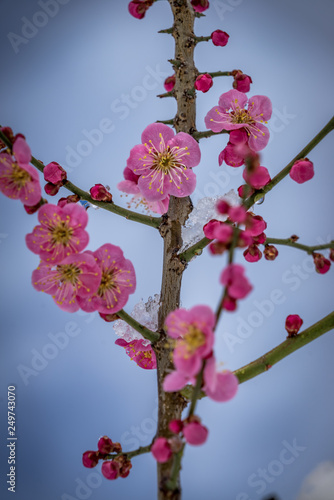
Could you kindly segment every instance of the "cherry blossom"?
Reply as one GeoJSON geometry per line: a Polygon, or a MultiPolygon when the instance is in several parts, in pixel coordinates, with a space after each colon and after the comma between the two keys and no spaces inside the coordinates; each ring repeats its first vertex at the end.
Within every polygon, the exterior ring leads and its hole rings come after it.
{"type": "Polygon", "coordinates": [[[209,1],[207,0],[191,0],[191,4],[196,12],[200,12],[200,13],[208,9],[209,7],[209,1]]]}
{"type": "Polygon", "coordinates": [[[227,287],[228,292],[229,296],[235,299],[241,299],[246,297],[251,291],[253,287],[249,282],[245,275],[245,271],[244,267],[239,264],[232,263],[227,266],[222,272],[220,278],[220,282],[227,287]]]}
{"type": "Polygon", "coordinates": [[[97,292],[101,279],[101,271],[99,267],[96,263],[94,257],[87,252],[77,254],[73,254],[65,258],[61,263],[56,265],[46,263],[42,261],[36,270],[32,273],[32,284],[35,289],[46,293],[52,295],[55,302],[61,309],[70,312],[74,312],[79,310],[78,297],[86,298],[97,292]]]}
{"type": "Polygon", "coordinates": [[[199,445],[204,444],[207,439],[208,435],[208,429],[199,422],[197,421],[192,421],[186,424],[185,424],[182,432],[185,439],[189,444],[194,445],[199,445]]]}
{"type": "Polygon", "coordinates": [[[135,340],[128,342],[123,339],[116,339],[115,344],[125,348],[126,353],[131,359],[135,361],[138,366],[145,369],[156,369],[156,357],[154,352],[150,344],[145,345],[143,340],[135,340]]]}
{"type": "Polygon", "coordinates": [[[194,85],[196,89],[205,93],[211,88],[213,84],[213,80],[210,74],[206,73],[205,73],[198,76],[197,77],[194,85]]]}
{"type": "Polygon", "coordinates": [[[151,452],[156,461],[160,463],[164,463],[169,461],[172,456],[172,452],[171,447],[168,441],[165,437],[157,437],[151,447],[151,452]]]}
{"type": "Polygon", "coordinates": [[[65,170],[56,162],[51,162],[44,167],[43,172],[44,178],[47,182],[57,185],[55,184],[62,183],[67,179],[67,174],[65,170]]]}
{"type": "Polygon", "coordinates": [[[218,29],[211,33],[211,37],[212,43],[216,46],[226,46],[228,42],[229,36],[227,33],[219,29],[218,29]]]}
{"type": "Polygon", "coordinates": [[[41,200],[41,189],[38,172],[33,166],[29,165],[31,158],[31,152],[29,147],[24,138],[19,135],[13,145],[13,156],[5,152],[0,152],[0,191],[6,196],[12,199],[19,199],[25,206],[34,206],[41,200]]]}
{"type": "Polygon", "coordinates": [[[92,312],[96,310],[104,314],[114,313],[122,309],[127,302],[130,294],[134,293],[136,288],[136,278],[134,268],[130,260],[124,258],[122,250],[117,246],[107,243],[94,252],[89,252],[94,258],[101,270],[102,274],[98,289],[92,296],[78,299],[81,309],[87,312],[92,312]]]}
{"type": "Polygon", "coordinates": [[[172,129],[165,124],[155,123],[146,127],[142,134],[142,144],[136,146],[131,150],[127,165],[136,175],[141,176],[138,180],[138,186],[140,191],[145,198],[150,201],[156,201],[165,199],[167,195],[172,195],[178,197],[184,197],[189,195],[194,191],[196,184],[196,177],[192,170],[199,163],[201,155],[198,143],[188,134],[181,132],[175,135],[172,129]]]}
{"type": "Polygon", "coordinates": [[[59,263],[66,257],[74,253],[80,252],[87,246],[89,239],[88,233],[85,230],[88,220],[87,214],[84,208],[74,203],[70,203],[62,207],[51,204],[43,205],[38,212],[38,218],[40,225],[36,226],[33,231],[26,236],[26,243],[29,249],[40,256],[43,261],[55,264],[59,263]]]}
{"type": "Polygon", "coordinates": [[[128,9],[130,14],[134,17],[138,19],[143,19],[149,7],[153,4],[154,0],[132,0],[128,5],[128,9]]]}
{"type": "Polygon", "coordinates": [[[292,337],[296,336],[301,327],[303,323],[303,321],[300,317],[299,315],[290,315],[286,317],[285,328],[286,329],[288,333],[288,337],[292,337]]]}
{"type": "Polygon", "coordinates": [[[164,87],[166,91],[167,92],[171,92],[173,89],[175,85],[175,78],[176,80],[175,74],[173,74],[165,79],[164,83],[164,87]]]}
{"type": "Polygon", "coordinates": [[[267,96],[258,95],[248,98],[246,94],[233,89],[221,95],[218,106],[213,107],[207,114],[205,118],[205,123],[208,128],[215,132],[220,132],[223,130],[234,130],[244,128],[249,136],[248,144],[251,149],[255,151],[259,151],[265,147],[269,140],[269,130],[264,124],[270,119],[272,112],[272,105],[270,100],[267,96]]]}

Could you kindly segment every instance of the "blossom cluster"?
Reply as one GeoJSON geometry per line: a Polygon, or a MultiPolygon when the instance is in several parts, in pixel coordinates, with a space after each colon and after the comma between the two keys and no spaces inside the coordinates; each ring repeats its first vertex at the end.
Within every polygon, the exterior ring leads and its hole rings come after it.
{"type": "Polygon", "coordinates": [[[135,272],[132,263],[124,257],[122,250],[118,247],[109,243],[103,245],[94,252],[88,250],[84,250],[88,243],[89,237],[85,229],[88,219],[86,210],[81,206],[74,203],[67,203],[63,206],[49,204],[43,205],[38,212],[39,224],[26,237],[26,244],[33,253],[38,254],[41,260],[39,265],[32,275],[32,284],[35,289],[51,295],[57,305],[63,310],[70,312],[76,312],[80,308],[87,312],[98,311],[103,314],[115,313],[124,307],[130,294],[134,293],[136,286],[135,272]]]}
{"type": "Polygon", "coordinates": [[[122,454],[122,445],[118,442],[114,442],[107,436],[102,436],[98,442],[98,450],[89,450],[83,453],[82,460],[84,466],[88,468],[93,468],[98,464],[99,460],[104,460],[101,469],[102,474],[106,479],[113,480],[117,479],[119,477],[126,478],[129,474],[132,467],[132,464],[125,454],[122,454]],[[110,454],[115,453],[111,461],[108,459],[110,454]]]}

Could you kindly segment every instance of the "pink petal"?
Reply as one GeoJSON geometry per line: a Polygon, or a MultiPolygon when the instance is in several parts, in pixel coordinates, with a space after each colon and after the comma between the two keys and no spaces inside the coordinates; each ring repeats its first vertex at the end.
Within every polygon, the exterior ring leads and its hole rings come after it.
{"type": "Polygon", "coordinates": [[[224,402],[228,401],[233,398],[236,394],[238,389],[238,380],[236,376],[230,371],[227,370],[217,374],[217,382],[215,390],[211,390],[210,387],[206,387],[205,391],[208,397],[216,401],[220,402],[224,402]]]}
{"type": "Polygon", "coordinates": [[[18,137],[15,141],[13,145],[13,153],[15,157],[19,164],[29,164],[31,159],[31,152],[30,148],[23,137],[18,137]]]}
{"type": "Polygon", "coordinates": [[[248,99],[246,94],[241,92],[234,89],[231,90],[221,95],[219,99],[219,106],[224,110],[222,111],[228,112],[231,108],[234,109],[238,106],[239,108],[243,108],[246,106],[248,99]]]}
{"type": "Polygon", "coordinates": [[[248,110],[251,115],[260,119],[260,118],[264,121],[270,120],[272,113],[272,105],[271,100],[266,96],[260,95],[256,95],[249,98],[249,103],[248,110]]]}
{"type": "Polygon", "coordinates": [[[141,136],[141,140],[143,144],[147,143],[149,146],[150,140],[157,150],[161,151],[165,149],[164,145],[166,145],[175,135],[173,130],[168,126],[164,124],[158,123],[154,123],[147,126],[144,130],[141,136]]]}
{"type": "Polygon", "coordinates": [[[184,437],[187,442],[192,445],[199,445],[204,444],[207,439],[208,435],[208,429],[204,426],[198,422],[194,421],[195,422],[189,422],[191,423],[185,425],[182,432],[183,432],[184,437]]]}
{"type": "Polygon", "coordinates": [[[183,152],[182,156],[177,154],[177,158],[181,160],[179,161],[188,167],[188,168],[192,168],[198,165],[201,158],[201,154],[199,145],[197,141],[193,137],[188,134],[183,132],[179,132],[170,140],[168,144],[171,148],[176,146],[181,149],[182,148],[187,148],[187,152],[183,152]]]}
{"type": "Polygon", "coordinates": [[[189,377],[188,377],[183,373],[181,373],[177,371],[173,371],[172,373],[168,374],[165,378],[163,383],[163,387],[164,391],[169,392],[174,392],[178,391],[182,389],[186,386],[189,381],[189,377]]]}

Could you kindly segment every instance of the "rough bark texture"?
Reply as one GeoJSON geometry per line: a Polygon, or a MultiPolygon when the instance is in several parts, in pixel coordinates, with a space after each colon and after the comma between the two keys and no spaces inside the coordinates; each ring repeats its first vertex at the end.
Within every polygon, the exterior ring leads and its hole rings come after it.
{"type": "MultiPolygon", "coordinates": [[[[169,420],[181,417],[182,410],[186,407],[185,401],[181,395],[173,393],[165,393],[162,388],[162,383],[165,376],[173,367],[171,361],[171,352],[168,346],[163,329],[165,318],[172,311],[179,307],[182,276],[185,266],[178,258],[177,253],[182,244],[181,228],[192,209],[192,204],[190,198],[179,198],[171,197],[168,213],[159,229],[164,241],[163,271],[161,293],[161,304],[159,312],[159,329],[163,333],[161,339],[156,345],[159,407],[157,436],[171,437],[168,427],[169,420]]],[[[191,134],[196,130],[196,113],[194,83],[197,71],[194,65],[193,53],[195,44],[193,36],[194,18],[194,11],[188,0],[169,0],[174,17],[173,34],[175,41],[175,64],[174,69],[176,74],[175,95],[177,102],[177,113],[174,120],[176,132],[185,132],[191,134]]],[[[177,488],[171,491],[166,484],[171,474],[172,460],[165,464],[158,464],[158,500],[179,500],[181,496],[181,488],[179,480],[177,488]]]]}

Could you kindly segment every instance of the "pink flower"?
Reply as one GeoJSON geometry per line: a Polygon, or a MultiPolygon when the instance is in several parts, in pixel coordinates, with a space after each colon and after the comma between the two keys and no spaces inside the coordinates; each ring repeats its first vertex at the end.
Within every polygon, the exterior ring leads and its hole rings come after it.
{"type": "Polygon", "coordinates": [[[261,234],[267,228],[267,224],[261,216],[257,216],[249,212],[248,213],[248,214],[246,222],[246,229],[249,234],[253,237],[255,237],[261,234]]]}
{"type": "Polygon", "coordinates": [[[78,297],[86,298],[97,292],[101,278],[101,270],[97,265],[94,258],[88,252],[79,254],[73,254],[65,258],[59,265],[49,264],[41,261],[39,266],[32,274],[32,285],[37,291],[41,291],[51,295],[58,306],[63,310],[70,312],[74,312],[79,310],[78,297]]]}
{"type": "Polygon", "coordinates": [[[266,246],[265,244],[264,255],[265,259],[270,261],[275,260],[278,255],[278,251],[276,247],[273,245],[271,245],[267,244],[266,246]]]}
{"type": "Polygon", "coordinates": [[[246,261],[251,262],[256,262],[260,260],[262,256],[262,253],[256,244],[253,244],[249,246],[243,253],[244,256],[246,261]]]}
{"type": "Polygon", "coordinates": [[[102,465],[101,470],[102,474],[106,479],[113,480],[117,479],[119,476],[120,469],[118,464],[116,461],[112,460],[110,461],[104,461],[102,465]]]}
{"type": "Polygon", "coordinates": [[[248,295],[253,288],[244,274],[245,272],[244,267],[238,264],[231,263],[225,268],[221,274],[220,279],[220,283],[226,286],[228,291],[229,296],[235,299],[239,299],[244,298],[248,295]]]}
{"type": "Polygon", "coordinates": [[[54,184],[63,183],[67,178],[67,174],[65,170],[56,162],[51,162],[45,166],[43,171],[44,179],[48,182],[54,184]]]}
{"type": "Polygon", "coordinates": [[[196,89],[205,93],[211,88],[213,84],[213,80],[210,74],[206,73],[202,74],[197,77],[194,85],[196,89]]]}
{"type": "Polygon", "coordinates": [[[24,138],[19,136],[15,141],[13,145],[13,153],[15,160],[12,156],[5,152],[0,153],[0,191],[6,196],[12,199],[19,199],[25,206],[34,206],[41,200],[41,190],[38,171],[34,167],[29,164],[31,157],[30,149],[24,138]]]}
{"type": "Polygon", "coordinates": [[[314,174],[314,170],[313,163],[306,158],[297,161],[294,163],[289,173],[290,177],[296,182],[300,184],[301,184],[313,178],[314,174]]]}
{"type": "Polygon", "coordinates": [[[102,277],[97,292],[89,298],[79,298],[80,308],[87,312],[91,312],[96,310],[102,313],[107,314],[114,313],[122,309],[127,302],[130,294],[134,293],[136,288],[136,278],[134,268],[130,260],[124,258],[122,250],[117,246],[107,243],[94,252],[89,252],[94,257],[96,262],[101,269],[102,273],[102,277]]]}
{"type": "Polygon", "coordinates": [[[146,345],[143,344],[143,340],[135,340],[131,342],[127,342],[122,339],[116,339],[115,344],[125,348],[126,353],[130,358],[136,362],[139,367],[146,369],[156,369],[156,357],[154,352],[150,344],[146,345]]]}
{"type": "Polygon", "coordinates": [[[168,441],[165,437],[157,437],[151,447],[151,452],[156,461],[160,463],[164,463],[169,461],[173,454],[170,445],[168,441]]]}
{"type": "Polygon", "coordinates": [[[138,185],[138,181],[140,177],[133,172],[129,167],[125,167],[123,174],[125,180],[118,183],[117,187],[119,190],[128,194],[133,194],[135,195],[132,199],[129,205],[132,203],[134,203],[137,209],[142,203],[145,209],[150,210],[157,213],[163,214],[167,212],[168,210],[170,195],[167,195],[164,199],[156,201],[147,201],[140,191],[138,185]]]}
{"type": "Polygon", "coordinates": [[[154,0],[133,0],[129,3],[128,7],[129,13],[134,17],[138,19],[142,19],[145,15],[148,8],[152,5],[154,0]]]}
{"type": "Polygon", "coordinates": [[[97,464],[99,460],[99,455],[97,451],[89,451],[91,450],[84,452],[82,458],[82,462],[84,466],[85,467],[90,468],[94,468],[97,464]]]}
{"type": "Polygon", "coordinates": [[[101,184],[95,184],[91,189],[90,187],[90,192],[92,199],[100,201],[108,202],[112,202],[112,196],[110,192],[106,189],[106,187],[101,184]]]}
{"type": "Polygon", "coordinates": [[[207,0],[191,0],[191,4],[196,12],[200,12],[200,13],[208,9],[209,7],[209,1],[207,0]]]}
{"type": "Polygon", "coordinates": [[[223,130],[234,130],[244,128],[249,136],[248,144],[251,149],[255,151],[259,151],[265,147],[269,140],[269,129],[264,125],[271,116],[272,112],[272,106],[269,97],[258,95],[248,99],[246,94],[233,89],[221,95],[219,100],[219,104],[210,110],[205,117],[206,127],[215,132],[220,132],[223,130]]]}
{"type": "Polygon", "coordinates": [[[233,77],[234,75],[233,88],[239,91],[244,93],[249,92],[250,88],[250,84],[252,83],[252,80],[250,76],[243,73],[242,71],[238,70],[234,70],[232,73],[233,77]]]}
{"type": "Polygon", "coordinates": [[[247,216],[247,212],[245,208],[241,205],[240,206],[236,206],[230,207],[229,211],[228,212],[229,217],[232,221],[240,224],[244,222],[245,222],[247,216]]]}
{"type": "Polygon", "coordinates": [[[253,188],[256,189],[260,189],[262,188],[271,181],[271,179],[268,171],[266,167],[260,166],[259,166],[254,169],[251,169],[245,168],[243,172],[243,177],[246,182],[253,188]]]}
{"type": "Polygon", "coordinates": [[[198,143],[188,134],[181,132],[175,135],[172,129],[164,124],[154,123],[145,128],[142,134],[142,144],[136,146],[131,150],[127,165],[135,174],[140,176],[138,183],[138,187],[145,198],[150,201],[156,201],[165,199],[167,195],[172,195],[178,197],[184,197],[189,195],[194,191],[196,184],[196,177],[192,170],[199,163],[201,155],[198,143]]]}
{"type": "Polygon", "coordinates": [[[208,435],[208,429],[199,422],[193,421],[184,426],[183,430],[183,434],[185,439],[189,444],[194,445],[200,445],[205,443],[207,439],[208,435]]]}
{"type": "Polygon", "coordinates": [[[286,318],[285,327],[286,331],[287,329],[288,334],[288,338],[296,336],[301,327],[303,323],[303,321],[300,317],[299,315],[290,315],[286,318]]]}
{"type": "Polygon", "coordinates": [[[165,79],[164,83],[164,87],[166,91],[167,92],[171,92],[173,89],[175,85],[175,74],[173,74],[165,79]]]}
{"type": "Polygon", "coordinates": [[[227,42],[228,44],[229,35],[225,32],[219,29],[218,29],[211,33],[211,37],[212,43],[216,46],[226,46],[227,42]]]}
{"type": "Polygon", "coordinates": [[[87,246],[89,239],[88,233],[84,230],[88,221],[88,217],[84,208],[74,203],[70,203],[62,207],[50,204],[43,205],[38,212],[38,219],[41,225],[36,226],[32,232],[26,236],[26,244],[31,251],[39,255],[42,260],[54,264],[60,263],[66,257],[74,253],[80,252],[87,246]]]}
{"type": "Polygon", "coordinates": [[[63,184],[61,183],[55,184],[48,182],[44,187],[45,193],[49,195],[50,196],[55,196],[59,191],[63,184]]]}
{"type": "Polygon", "coordinates": [[[239,167],[244,164],[245,160],[245,158],[243,154],[239,152],[239,148],[238,148],[230,142],[228,142],[226,147],[223,149],[219,155],[218,159],[219,167],[224,162],[228,165],[234,167],[239,167]]]}
{"type": "Polygon", "coordinates": [[[196,306],[189,310],[182,309],[178,309],[170,313],[167,317],[165,323],[168,335],[176,340],[176,344],[173,353],[173,360],[177,371],[189,377],[197,375],[201,368],[202,364],[202,359],[209,355],[212,350],[214,339],[213,328],[215,324],[215,316],[212,310],[207,306],[202,305],[196,306]]]}
{"type": "Polygon", "coordinates": [[[46,199],[40,198],[40,200],[36,205],[30,206],[24,205],[24,208],[27,214],[33,214],[37,212],[41,206],[47,203],[46,199]]]}
{"type": "Polygon", "coordinates": [[[317,253],[315,252],[311,255],[313,255],[314,263],[316,268],[316,272],[321,273],[319,274],[324,274],[328,272],[331,266],[331,264],[330,260],[326,258],[321,253],[317,253]]]}
{"type": "Polygon", "coordinates": [[[204,390],[208,397],[218,402],[226,402],[232,399],[236,395],[238,388],[238,380],[236,376],[232,372],[228,370],[224,370],[224,371],[216,373],[216,377],[214,385],[205,384],[204,390]]]}

